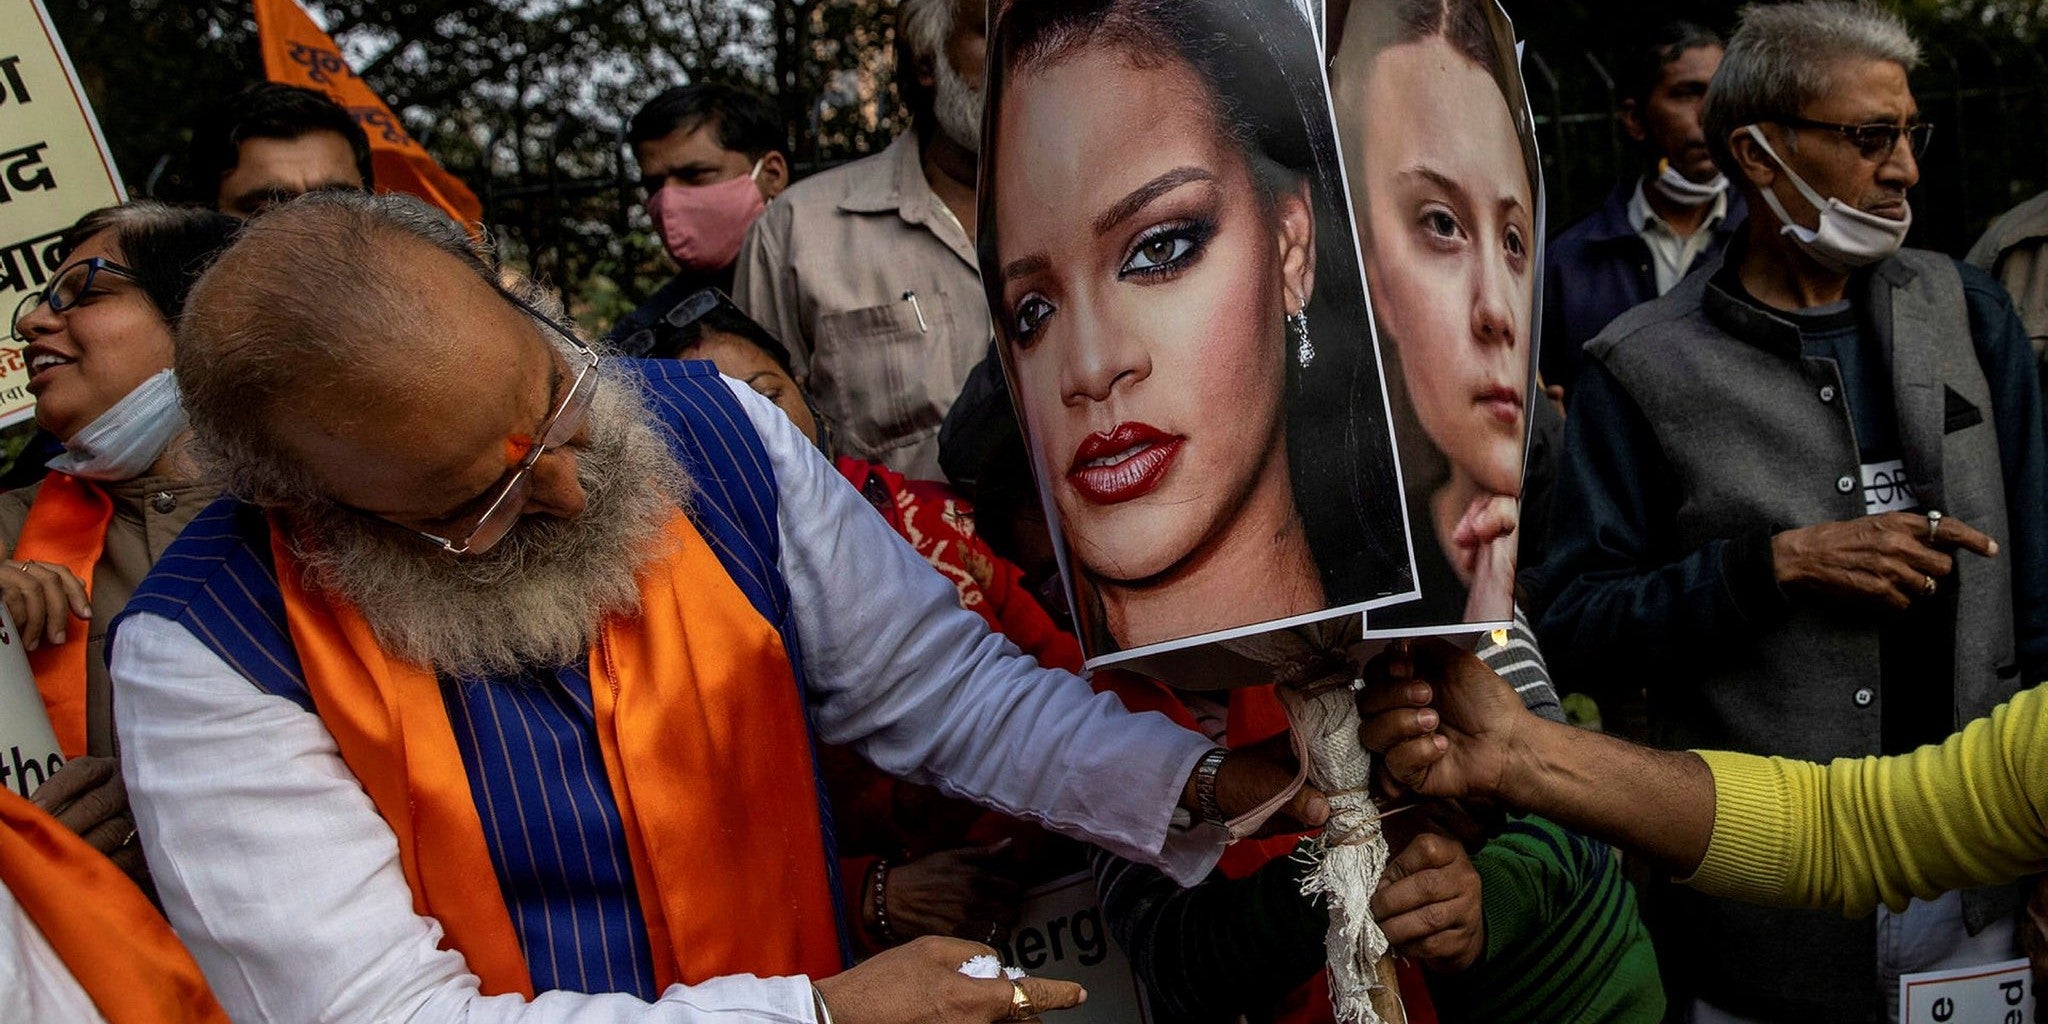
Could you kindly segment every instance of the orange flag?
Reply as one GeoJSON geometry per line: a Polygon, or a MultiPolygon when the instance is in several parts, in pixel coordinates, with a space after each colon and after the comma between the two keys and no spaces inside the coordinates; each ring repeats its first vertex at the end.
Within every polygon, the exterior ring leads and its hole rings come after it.
{"type": "Polygon", "coordinates": [[[465,184],[442,168],[405,130],[397,116],[350,68],[333,41],[293,0],[253,0],[266,77],[272,81],[322,91],[350,112],[368,134],[377,186],[382,190],[408,192],[434,203],[463,224],[472,225],[481,219],[481,203],[465,184]]]}

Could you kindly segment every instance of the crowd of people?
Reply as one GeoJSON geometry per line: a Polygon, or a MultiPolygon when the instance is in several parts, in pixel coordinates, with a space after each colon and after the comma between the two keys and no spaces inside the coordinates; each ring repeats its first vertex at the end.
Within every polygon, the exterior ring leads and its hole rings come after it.
{"type": "Polygon", "coordinates": [[[1378,755],[1391,858],[1370,908],[1393,948],[1408,1021],[1896,1022],[1901,976],[2026,958],[2048,984],[2048,194],[2001,217],[1966,259],[1903,247],[1930,133],[1910,86],[1922,51],[1899,19],[1863,1],[1811,0],[1745,8],[1731,36],[1677,22],[1642,37],[1616,82],[1639,171],[1527,263],[1542,193],[1477,0],[1392,0],[1323,32],[1333,117],[1300,135],[1302,92],[1271,85],[1200,25],[1245,18],[1248,0],[1038,0],[899,0],[895,84],[913,125],[880,153],[796,180],[782,111],[747,87],[688,83],[655,95],[629,121],[640,191],[676,275],[600,338],[585,337],[555,291],[503,265],[464,224],[375,182],[364,130],[323,94],[264,82],[227,99],[191,142],[201,196],[95,210],[62,236],[62,266],[13,316],[45,439],[0,495],[1,592],[65,758],[33,787],[0,789],[0,1011],[23,1020],[755,1021],[926,1024],[1033,1020],[1087,999],[1076,983],[962,968],[1007,946],[1031,887],[1084,871],[1155,1022],[1331,1022],[1323,903],[1303,893],[1332,798],[1300,783],[1273,686],[1196,693],[1084,661],[1051,530],[1004,370],[1058,380],[1033,424],[1084,417],[1153,372],[1187,374],[1168,411],[1226,436],[1197,468],[1223,481],[1276,473],[1297,508],[1219,504],[1200,538],[1106,519],[1088,560],[1114,641],[1141,645],[1165,622],[1334,599],[1333,561],[1379,564],[1396,544],[1324,506],[1286,457],[1323,439],[1292,433],[1281,397],[1344,345],[1329,283],[1359,252],[1387,362],[1429,406],[1433,373],[1524,351],[1539,293],[1542,392],[1503,440],[1420,408],[1435,474],[1406,514],[1447,538],[1413,572],[1475,621],[1513,619],[1470,654],[1436,640],[1396,641],[1361,671],[1362,743],[1378,755]],[[1457,157],[1493,160],[1516,186],[1470,232],[1509,240],[1494,253],[1411,273],[1466,227],[1435,213],[1404,237],[1393,204],[1286,186],[1344,150],[1351,175],[1429,174],[1435,134],[1385,128],[1361,160],[1347,149],[1409,63],[1441,77],[1403,103],[1470,89],[1507,115],[1457,157]],[[1051,313],[982,276],[1168,264],[1213,246],[1219,267],[1245,269],[1198,340],[1130,327],[1113,360],[1024,343],[1051,313]],[[1098,254],[1104,219],[1058,209],[1111,174],[1093,160],[1126,144],[1244,182],[1246,239],[1215,226],[1098,254]],[[1262,579],[1219,576],[1163,605],[1137,584],[1225,537],[1273,548],[1262,579]],[[1266,381],[1272,402],[1224,418],[1196,371],[1266,381]],[[1020,172],[983,146],[1055,155],[1046,174],[1020,172]],[[1423,303],[1461,325],[1436,335],[1403,321],[1423,303]],[[1504,507],[1509,526],[1475,539],[1472,509],[1504,507]],[[1244,815],[1278,804],[1259,837],[1230,841],[1244,815]],[[1567,723],[1565,705],[1596,707],[1605,732],[1567,723]],[[986,104],[984,80],[1020,83],[986,104]]]}

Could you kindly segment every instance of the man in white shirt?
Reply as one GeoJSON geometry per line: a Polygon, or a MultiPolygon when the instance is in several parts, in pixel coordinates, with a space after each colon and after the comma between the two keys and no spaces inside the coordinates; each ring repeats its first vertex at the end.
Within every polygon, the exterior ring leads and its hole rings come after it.
{"type": "Polygon", "coordinates": [[[921,480],[939,480],[938,434],[943,418],[994,335],[975,260],[976,191],[987,5],[985,0],[904,0],[899,5],[895,84],[915,123],[880,153],[830,169],[791,186],[757,219],[739,253],[733,295],[737,305],[790,347],[797,378],[828,424],[835,449],[921,480]]]}
{"type": "MultiPolygon", "coordinates": [[[[257,220],[194,290],[177,366],[196,434],[232,494],[162,560],[120,623],[112,659],[128,785],[167,912],[230,1014],[239,1019],[959,1022],[1020,1019],[1079,1000],[1074,985],[963,978],[957,968],[985,946],[927,939],[845,970],[810,740],[851,745],[882,767],[1198,878],[1218,856],[1223,821],[1284,788],[1285,766],[1222,756],[1159,716],[1128,716],[1071,676],[1041,669],[985,629],[771,404],[699,363],[604,361],[505,284],[453,223],[405,196],[312,195],[257,220]]],[[[1295,817],[1319,822],[1327,804],[1311,792],[1294,798],[1295,817]]]]}
{"type": "Polygon", "coordinates": [[[1725,50],[1719,35],[1688,22],[1671,22],[1656,29],[1634,46],[1620,70],[1622,125],[1643,158],[1641,174],[1617,186],[1599,210],[1558,234],[1547,247],[1540,366],[1546,384],[1571,389],[1581,363],[1583,345],[1623,312],[1668,292],[1702,259],[1720,253],[1746,215],[1744,204],[1712,162],[1701,126],[1700,107],[1725,50]]]}

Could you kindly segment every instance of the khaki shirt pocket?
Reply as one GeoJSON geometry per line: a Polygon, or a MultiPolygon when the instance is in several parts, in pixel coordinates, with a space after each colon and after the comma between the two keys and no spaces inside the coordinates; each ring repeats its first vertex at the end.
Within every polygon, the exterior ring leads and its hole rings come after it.
{"type": "Polygon", "coordinates": [[[952,324],[948,303],[942,295],[919,292],[916,309],[908,299],[829,314],[820,317],[808,386],[812,399],[833,424],[839,443],[850,454],[876,461],[895,450],[923,439],[939,426],[952,396],[935,394],[931,381],[948,377],[933,361],[950,362],[950,353],[942,346],[952,324]]]}

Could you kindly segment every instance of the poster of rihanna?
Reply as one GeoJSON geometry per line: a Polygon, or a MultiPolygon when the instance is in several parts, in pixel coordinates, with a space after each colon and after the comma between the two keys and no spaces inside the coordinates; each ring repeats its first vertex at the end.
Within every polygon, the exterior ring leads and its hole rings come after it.
{"type": "Polygon", "coordinates": [[[1516,519],[1526,443],[1541,232],[1540,187],[1509,27],[1490,0],[1310,0],[1010,0],[991,5],[977,248],[1001,353],[1090,666],[1121,664],[1285,629],[1337,625],[1353,634],[1481,633],[1512,617],[1516,519]]]}

